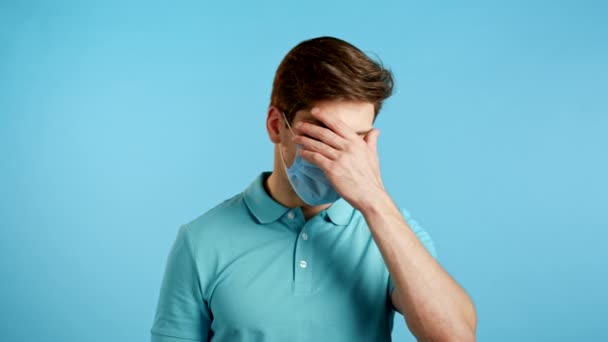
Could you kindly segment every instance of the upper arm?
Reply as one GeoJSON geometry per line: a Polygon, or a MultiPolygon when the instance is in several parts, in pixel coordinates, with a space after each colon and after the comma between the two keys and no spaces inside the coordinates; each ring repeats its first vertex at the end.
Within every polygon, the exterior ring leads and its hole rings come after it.
{"type": "Polygon", "coordinates": [[[202,298],[201,285],[194,259],[186,225],[182,225],[173,244],[167,259],[155,316],[151,333],[153,342],[167,342],[188,340],[195,341],[207,341],[209,333],[211,320],[211,314],[206,303],[202,298]]]}
{"type": "MultiPolygon", "coordinates": [[[[413,219],[408,211],[404,209],[400,209],[404,218],[421,243],[432,256],[437,260],[437,254],[434,242],[429,233],[414,219],[413,219]]],[[[402,313],[401,309],[397,307],[400,300],[398,291],[394,291],[395,287],[392,278],[389,272],[388,281],[388,293],[391,299],[392,304],[394,309],[399,312],[402,313]]]]}

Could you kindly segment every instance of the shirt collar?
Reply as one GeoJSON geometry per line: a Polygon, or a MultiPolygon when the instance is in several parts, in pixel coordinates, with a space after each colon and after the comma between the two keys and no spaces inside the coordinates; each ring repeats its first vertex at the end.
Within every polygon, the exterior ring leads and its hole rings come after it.
{"type": "Polygon", "coordinates": [[[244,199],[246,204],[251,212],[259,222],[264,224],[267,223],[272,222],[278,219],[290,209],[282,205],[276,201],[269,195],[265,189],[264,183],[271,172],[263,172],[257,176],[244,192],[244,199]]]}
{"type": "Polygon", "coordinates": [[[341,226],[345,226],[349,224],[353,215],[354,209],[347,201],[341,198],[336,201],[329,207],[326,210],[327,215],[333,224],[341,226]]]}
{"type": "MultiPolygon", "coordinates": [[[[269,195],[265,188],[264,183],[271,172],[266,171],[259,174],[249,186],[244,190],[244,200],[250,211],[259,222],[263,224],[272,222],[278,220],[282,216],[290,209],[276,201],[269,195]]],[[[340,198],[324,211],[326,215],[332,223],[338,226],[345,226],[349,224],[355,209],[345,200],[340,198]]]]}

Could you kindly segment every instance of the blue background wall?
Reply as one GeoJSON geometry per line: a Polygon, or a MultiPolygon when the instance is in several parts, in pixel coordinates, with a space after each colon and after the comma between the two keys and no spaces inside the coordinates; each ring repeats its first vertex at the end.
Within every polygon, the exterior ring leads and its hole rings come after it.
{"type": "MultiPolygon", "coordinates": [[[[604,1],[479,1],[443,2],[265,1],[219,4],[200,1],[155,1],[37,2],[0,0],[0,303],[2,341],[148,341],[166,256],[179,226],[240,191],[261,171],[271,169],[272,147],[263,128],[273,74],[285,52],[302,40],[321,35],[336,35],[377,56],[396,73],[397,89],[379,117],[381,166],[388,190],[434,237],[442,265],[467,289],[479,310],[479,341],[608,341],[607,249],[608,215],[608,91],[608,7],[604,1]]],[[[401,317],[397,315],[394,336],[399,341],[413,341],[401,317]]]]}

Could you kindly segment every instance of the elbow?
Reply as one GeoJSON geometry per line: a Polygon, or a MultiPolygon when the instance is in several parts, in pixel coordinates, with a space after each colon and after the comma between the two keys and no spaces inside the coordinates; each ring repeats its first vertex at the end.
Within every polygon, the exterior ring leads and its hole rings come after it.
{"type": "Polygon", "coordinates": [[[475,325],[469,325],[467,324],[461,329],[456,333],[442,341],[451,342],[476,342],[476,332],[475,325]]]}
{"type": "Polygon", "coordinates": [[[476,342],[476,327],[477,323],[476,316],[473,314],[470,318],[462,327],[455,336],[449,338],[445,341],[452,342],[476,342]]]}
{"type": "Polygon", "coordinates": [[[421,342],[476,342],[476,333],[474,328],[471,328],[467,325],[463,325],[463,327],[459,329],[454,329],[447,331],[440,335],[420,337],[419,336],[417,340],[421,342]]]}
{"type": "Polygon", "coordinates": [[[418,339],[418,341],[423,342],[476,342],[476,338],[475,334],[472,332],[466,334],[462,333],[457,335],[456,334],[445,337],[439,338],[434,338],[418,339]]]}
{"type": "Polygon", "coordinates": [[[458,338],[453,339],[449,339],[450,342],[476,342],[476,335],[474,330],[470,330],[466,332],[461,334],[458,338]]]}
{"type": "Polygon", "coordinates": [[[452,335],[440,341],[453,342],[476,342],[477,317],[475,308],[472,302],[468,311],[463,315],[463,319],[456,330],[455,328],[450,335],[452,335]]]}
{"type": "Polygon", "coordinates": [[[476,342],[477,317],[475,308],[471,304],[471,309],[459,317],[459,319],[443,325],[443,328],[437,329],[416,335],[418,341],[425,342],[476,342]]]}

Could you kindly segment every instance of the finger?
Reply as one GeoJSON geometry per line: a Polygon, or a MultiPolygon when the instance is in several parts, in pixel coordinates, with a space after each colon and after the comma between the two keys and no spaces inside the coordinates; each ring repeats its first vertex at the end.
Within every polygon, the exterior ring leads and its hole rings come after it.
{"type": "Polygon", "coordinates": [[[299,145],[308,150],[320,153],[330,159],[335,160],[337,156],[338,151],[332,147],[318,140],[313,139],[309,137],[301,135],[296,135],[293,139],[294,142],[299,145]]]}
{"type": "Polygon", "coordinates": [[[325,156],[317,152],[312,151],[304,149],[300,150],[300,155],[306,160],[318,166],[325,172],[327,172],[330,168],[332,164],[332,161],[325,156]]]}
{"type": "Polygon", "coordinates": [[[359,137],[355,131],[340,119],[338,117],[330,115],[326,112],[322,112],[317,106],[311,110],[311,115],[315,118],[320,121],[324,124],[331,130],[343,138],[350,140],[354,139],[359,137]]]}
{"type": "Polygon", "coordinates": [[[341,150],[348,142],[343,138],[329,129],[308,122],[300,121],[295,125],[296,133],[302,135],[306,135],[312,138],[320,141],[336,149],[341,150]]]}
{"type": "Polygon", "coordinates": [[[364,137],[364,139],[367,144],[373,151],[377,152],[377,142],[380,132],[378,129],[374,128],[364,137]]]}

